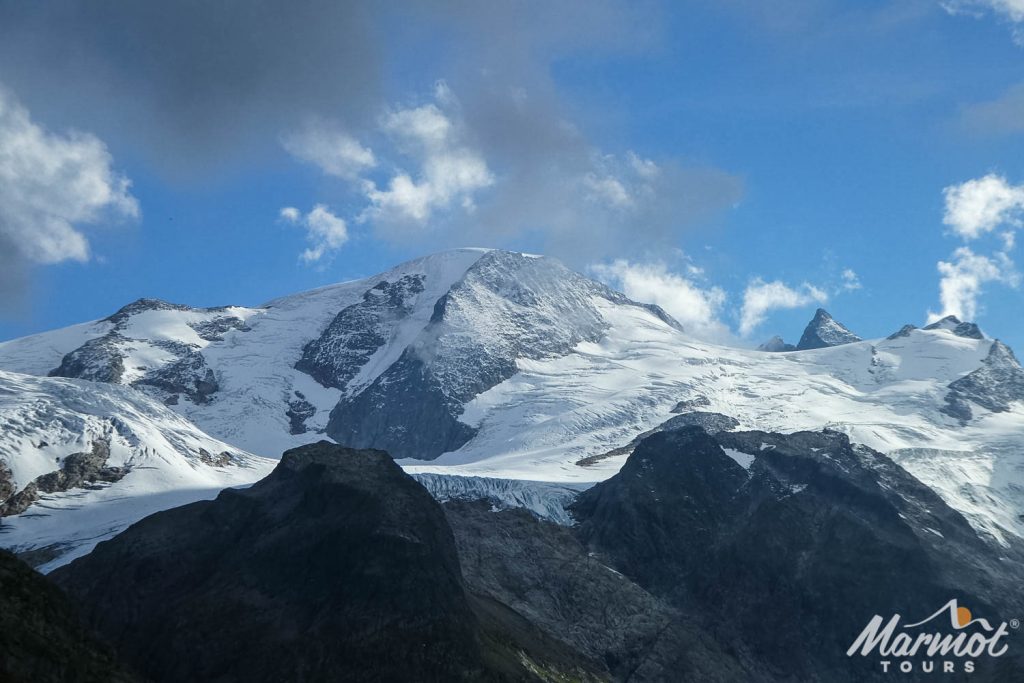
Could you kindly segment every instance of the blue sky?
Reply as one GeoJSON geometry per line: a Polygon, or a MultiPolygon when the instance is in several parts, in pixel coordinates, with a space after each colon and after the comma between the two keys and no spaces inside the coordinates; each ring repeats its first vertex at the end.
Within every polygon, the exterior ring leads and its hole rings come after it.
{"type": "Polygon", "coordinates": [[[425,2],[387,11],[314,3],[250,13],[238,2],[181,4],[173,13],[114,1],[97,8],[0,3],[0,172],[9,174],[0,193],[0,284],[5,298],[0,339],[105,316],[142,295],[195,305],[256,304],[280,295],[380,271],[402,260],[453,246],[493,246],[551,254],[640,298],[663,304],[701,337],[752,345],[778,333],[793,342],[819,304],[862,336],[880,336],[944,312],[970,313],[988,333],[1024,350],[1016,235],[1024,204],[1024,6],[1018,0],[770,3],[733,0],[718,3],[620,4],[613,2],[495,5],[425,2]]]}

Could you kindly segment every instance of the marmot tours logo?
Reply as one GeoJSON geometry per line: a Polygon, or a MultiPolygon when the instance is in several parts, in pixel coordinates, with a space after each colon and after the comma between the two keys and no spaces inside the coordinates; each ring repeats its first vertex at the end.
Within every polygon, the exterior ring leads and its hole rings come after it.
{"type": "Polygon", "coordinates": [[[906,674],[914,671],[944,673],[960,672],[971,673],[975,668],[974,659],[982,656],[999,657],[1006,653],[1008,645],[1005,641],[1009,628],[1019,628],[1019,620],[1004,622],[995,627],[986,619],[974,616],[970,610],[953,599],[925,619],[912,623],[901,624],[902,616],[896,613],[886,621],[881,615],[875,615],[846,652],[849,657],[859,654],[865,657],[875,654],[880,657],[882,672],[898,671],[906,674]]]}

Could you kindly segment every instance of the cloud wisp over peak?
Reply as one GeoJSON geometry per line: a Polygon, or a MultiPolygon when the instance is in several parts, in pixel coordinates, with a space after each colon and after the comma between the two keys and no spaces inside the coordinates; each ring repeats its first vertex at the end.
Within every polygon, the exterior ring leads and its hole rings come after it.
{"type": "Polygon", "coordinates": [[[1021,279],[1011,255],[1016,241],[1016,231],[1023,226],[1021,218],[1024,213],[1024,185],[1013,185],[1004,177],[995,173],[944,188],[945,210],[943,222],[965,243],[953,251],[950,259],[938,262],[937,267],[941,277],[939,283],[941,310],[937,312],[929,311],[928,317],[931,322],[947,315],[955,315],[964,320],[975,320],[981,309],[980,299],[988,283],[997,283],[1013,287],[1019,286],[1021,279]],[[989,253],[979,253],[966,244],[974,242],[981,242],[989,253]]]}
{"type": "Polygon", "coordinates": [[[797,287],[790,286],[779,280],[767,281],[755,277],[744,290],[740,318],[739,331],[741,335],[748,336],[763,322],[771,311],[798,308],[814,304],[825,304],[829,298],[825,290],[806,282],[797,287]]]}
{"type": "Polygon", "coordinates": [[[599,263],[591,266],[590,271],[597,277],[637,301],[658,305],[680,322],[687,332],[700,339],[723,343],[731,341],[732,335],[727,325],[720,319],[727,298],[726,292],[722,288],[702,283],[702,272],[693,266],[689,266],[687,275],[671,272],[664,262],[637,263],[624,259],[617,259],[609,263],[599,263]]]}
{"type": "Polygon", "coordinates": [[[597,259],[670,245],[681,231],[738,201],[742,185],[736,177],[715,168],[689,167],[674,159],[656,161],[629,150],[619,154],[609,153],[590,143],[576,126],[561,117],[545,100],[534,101],[528,91],[485,88],[464,102],[445,82],[438,82],[430,100],[410,106],[387,108],[371,127],[355,133],[339,124],[321,124],[284,137],[284,145],[295,157],[318,166],[325,174],[337,177],[360,208],[348,219],[371,229],[378,236],[390,241],[427,240],[433,245],[483,241],[496,244],[530,235],[542,237],[546,251],[580,266],[597,259]]]}

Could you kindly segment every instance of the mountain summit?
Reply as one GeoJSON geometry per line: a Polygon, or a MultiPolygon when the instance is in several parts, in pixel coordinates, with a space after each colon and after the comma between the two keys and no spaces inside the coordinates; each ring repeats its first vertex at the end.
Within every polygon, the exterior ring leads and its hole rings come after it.
{"type": "Polygon", "coordinates": [[[818,308],[814,317],[805,329],[796,349],[801,350],[824,348],[861,341],[861,338],[833,318],[825,309],[818,308]]]}
{"type": "Polygon", "coordinates": [[[757,347],[757,351],[772,352],[786,352],[796,350],[796,347],[791,344],[786,343],[781,336],[776,335],[767,341],[757,347]]]}

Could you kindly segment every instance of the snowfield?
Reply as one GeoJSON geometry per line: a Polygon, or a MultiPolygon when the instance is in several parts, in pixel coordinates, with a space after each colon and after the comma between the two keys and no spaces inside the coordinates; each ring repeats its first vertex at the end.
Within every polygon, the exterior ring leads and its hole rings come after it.
{"type": "MultiPolygon", "coordinates": [[[[529,258],[530,290],[477,288],[470,299],[457,285],[471,273],[475,284],[491,272],[475,266],[488,251],[466,249],[423,257],[377,276],[278,299],[254,308],[141,310],[119,323],[101,321],[0,344],[3,391],[0,401],[0,425],[20,424],[0,434],[0,455],[21,482],[55,468],[56,456],[80,450],[118,418],[131,427],[117,458],[135,463],[128,478],[104,488],[54,495],[0,526],[0,544],[39,548],[89,534],[103,537],[148,512],[261,478],[285,449],[324,438],[333,408],[380,382],[414,344],[421,357],[434,338],[463,353],[478,352],[500,358],[524,333],[523,302],[537,301],[537,311],[561,310],[586,295],[586,307],[599,313],[601,334],[578,334],[579,321],[544,314],[547,338],[588,338],[565,349],[509,358],[515,373],[462,402],[458,420],[474,434],[464,445],[429,461],[406,458],[398,462],[439,497],[482,491],[497,504],[517,504],[554,519],[573,492],[616,474],[629,453],[605,455],[680,412],[698,410],[731,415],[745,429],[785,432],[831,428],[893,458],[998,543],[1009,534],[1024,536],[1024,402],[1016,399],[997,412],[971,402],[971,419],[962,420],[947,410],[948,385],[985,365],[994,340],[960,335],[950,325],[824,348],[778,353],[723,347],[695,340],[659,312],[565,281],[553,265],[550,283],[543,280],[545,258],[529,258]],[[339,338],[359,366],[343,368],[352,377],[342,386],[325,386],[295,366],[309,343],[317,339],[342,311],[360,304],[372,329],[341,330],[339,338]],[[122,356],[124,368],[117,385],[25,376],[44,375],[61,366],[65,355],[108,334],[119,324],[116,339],[88,362],[105,363],[122,356]],[[151,379],[165,377],[167,363],[200,377],[209,368],[217,390],[195,398],[151,379]],[[377,306],[373,287],[408,276],[423,286],[405,291],[397,309],[377,306]],[[228,450],[239,456],[239,466],[212,468],[189,458],[200,447],[213,454],[228,450]],[[456,311],[431,328],[439,300],[457,289],[456,311]],[[516,302],[516,327],[510,327],[505,297],[516,302]],[[173,359],[151,351],[170,348],[173,359]]],[[[458,358],[444,358],[445,376],[458,383],[458,358]]]]}

